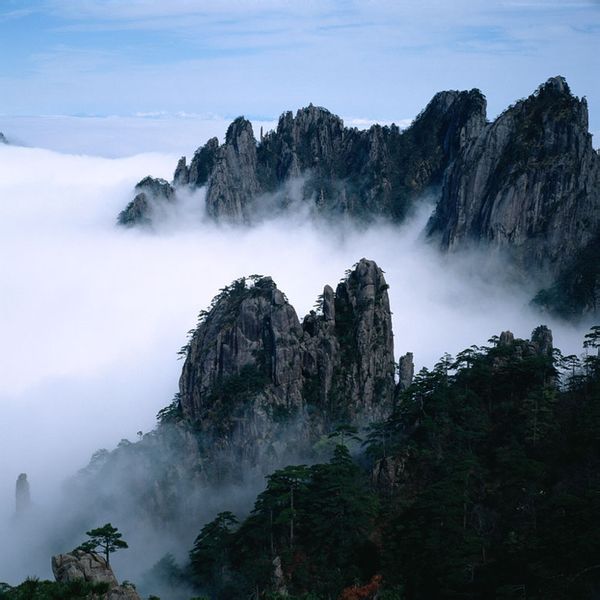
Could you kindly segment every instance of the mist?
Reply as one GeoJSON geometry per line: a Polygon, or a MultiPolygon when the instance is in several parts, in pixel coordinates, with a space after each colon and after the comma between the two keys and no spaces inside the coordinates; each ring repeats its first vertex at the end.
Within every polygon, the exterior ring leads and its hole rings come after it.
{"type": "MultiPolygon", "coordinates": [[[[15,584],[28,575],[50,577],[50,555],[32,550],[54,535],[48,515],[59,500],[62,482],[86,465],[97,448],[114,448],[121,439],[137,440],[137,432],[148,433],[155,425],[155,414],[172,400],[181,366],[176,356],[199,312],[221,288],[240,276],[255,273],[272,276],[302,319],[327,283],[334,286],[349,268],[362,257],[375,260],[386,273],[393,316],[396,356],[413,351],[417,368],[431,367],[444,352],[454,353],[509,328],[518,337],[528,337],[532,329],[543,322],[553,330],[555,344],[566,353],[580,353],[587,322],[576,327],[552,320],[527,306],[536,283],[515,285],[501,258],[473,253],[444,257],[423,239],[423,230],[436,198],[424,198],[418,211],[402,226],[378,223],[363,228],[351,223],[317,224],[301,211],[261,221],[251,228],[220,226],[206,220],[203,208],[204,190],[183,194],[176,210],[166,215],[152,231],[116,228],[116,217],[131,198],[134,184],[147,174],[170,179],[179,154],[158,152],[113,159],[59,153],[43,149],[0,146],[0,328],[2,343],[0,406],[0,580],[15,584]],[[30,534],[8,535],[14,528],[14,487],[18,474],[27,472],[36,516],[27,529],[30,534]]],[[[139,534],[139,545],[130,544],[129,561],[115,557],[118,578],[131,578],[128,565],[143,545],[139,534]]],[[[53,553],[68,551],[71,547],[54,547],[53,553]]],[[[206,510],[225,510],[210,502],[206,510]]],[[[113,523],[125,531],[127,524],[113,523]]]]}

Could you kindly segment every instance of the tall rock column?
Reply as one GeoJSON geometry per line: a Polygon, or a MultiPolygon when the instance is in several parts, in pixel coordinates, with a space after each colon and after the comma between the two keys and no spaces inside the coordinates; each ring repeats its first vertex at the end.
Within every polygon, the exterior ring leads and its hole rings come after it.
{"type": "Polygon", "coordinates": [[[16,513],[18,516],[24,514],[29,510],[31,505],[30,490],[29,484],[27,478],[27,474],[21,473],[18,477],[16,483],[16,513]]]}

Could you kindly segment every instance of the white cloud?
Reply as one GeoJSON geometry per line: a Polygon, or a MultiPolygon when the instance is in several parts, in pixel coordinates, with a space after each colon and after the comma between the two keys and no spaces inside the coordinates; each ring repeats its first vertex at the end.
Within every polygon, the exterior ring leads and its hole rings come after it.
{"type": "MultiPolygon", "coordinates": [[[[567,352],[578,351],[583,332],[544,319],[527,308],[528,292],[507,285],[497,262],[472,256],[445,260],[418,238],[427,212],[402,229],[383,224],[367,229],[316,227],[294,218],[265,222],[251,229],[220,227],[202,221],[202,191],[187,201],[201,207],[194,211],[183,210],[155,233],[115,228],[115,217],[130,198],[134,183],[148,173],[169,178],[177,155],[152,154],[119,159],[66,155],[44,150],[0,146],[0,327],[3,342],[0,358],[0,408],[0,524],[13,511],[14,483],[19,472],[28,472],[35,502],[43,503],[56,496],[61,479],[85,464],[92,451],[153,427],[155,412],[168,403],[176,389],[180,366],[175,356],[199,310],[206,307],[217,290],[243,274],[258,273],[271,275],[303,318],[326,283],[335,285],[347,268],[364,256],[376,260],[386,272],[393,312],[396,354],[413,351],[418,365],[431,366],[444,351],[455,352],[508,328],[524,338],[542,319],[554,329],[556,341],[567,352]]],[[[39,563],[29,562],[25,574],[0,559],[0,580],[13,581],[33,570],[48,577],[48,556],[39,563]]]]}

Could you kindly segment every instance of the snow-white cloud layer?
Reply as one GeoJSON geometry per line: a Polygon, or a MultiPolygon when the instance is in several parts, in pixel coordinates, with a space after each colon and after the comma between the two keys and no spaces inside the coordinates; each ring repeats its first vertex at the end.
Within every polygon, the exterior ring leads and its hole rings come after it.
{"type": "MultiPolygon", "coordinates": [[[[396,354],[413,350],[418,366],[431,366],[444,351],[454,353],[474,343],[480,344],[505,328],[524,338],[542,321],[553,327],[557,344],[567,352],[578,352],[585,327],[576,330],[544,319],[527,307],[530,290],[518,290],[508,285],[496,262],[475,255],[445,260],[419,236],[428,215],[426,207],[402,228],[383,224],[360,230],[349,225],[315,226],[298,216],[264,222],[251,229],[220,227],[203,220],[202,191],[186,196],[178,211],[153,233],[115,227],[115,217],[130,199],[134,183],[149,173],[169,179],[178,154],[148,154],[116,159],[71,155],[31,148],[0,146],[0,400],[0,526],[14,511],[14,483],[19,473],[28,472],[34,503],[43,504],[56,495],[61,480],[85,464],[91,452],[100,447],[113,447],[123,436],[134,440],[137,432],[152,429],[156,412],[172,400],[181,366],[175,357],[198,313],[222,287],[241,275],[258,273],[272,276],[303,318],[326,283],[334,285],[360,257],[374,258],[386,273],[393,312],[396,354]]],[[[0,560],[0,580],[14,581],[17,573],[4,572],[0,560]]]]}

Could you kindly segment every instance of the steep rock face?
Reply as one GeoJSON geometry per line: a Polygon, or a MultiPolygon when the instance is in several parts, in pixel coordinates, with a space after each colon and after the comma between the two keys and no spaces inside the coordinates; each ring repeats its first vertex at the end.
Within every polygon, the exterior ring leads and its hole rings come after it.
{"type": "Polygon", "coordinates": [[[248,221],[250,216],[248,212],[249,202],[260,192],[260,186],[256,176],[257,164],[257,155],[256,144],[251,123],[241,116],[229,126],[224,144],[215,153],[213,166],[210,172],[206,197],[206,209],[209,216],[217,219],[227,216],[232,216],[234,221],[243,222],[248,221]]]}
{"type": "MultiPolygon", "coordinates": [[[[178,162],[172,186],[207,187],[206,206],[208,215],[219,221],[246,223],[275,208],[281,210],[296,202],[307,204],[315,213],[334,214],[342,213],[371,219],[382,216],[402,221],[415,200],[428,188],[439,185],[445,168],[466,143],[479,133],[485,123],[485,99],[477,89],[469,92],[450,91],[438,93],[407,130],[401,131],[397,126],[383,127],[376,125],[365,131],[345,127],[341,119],[323,108],[311,105],[294,113],[288,111],[280,117],[276,130],[267,133],[257,145],[250,122],[241,117],[235,120],[228,129],[224,145],[214,138],[197,150],[189,166],[184,157],[178,162]]],[[[124,224],[152,220],[144,205],[139,202],[119,223],[124,224]]]]}
{"type": "Polygon", "coordinates": [[[258,462],[256,439],[275,439],[281,423],[289,417],[301,417],[303,406],[301,394],[301,346],[303,332],[295,312],[270,278],[265,277],[252,280],[240,279],[224,290],[217,299],[196,330],[190,342],[180,381],[181,406],[184,417],[202,431],[205,442],[213,448],[230,449],[231,444],[238,444],[243,459],[252,462],[258,462]]]}
{"type": "Polygon", "coordinates": [[[325,286],[317,308],[300,322],[293,307],[269,277],[254,276],[236,281],[222,290],[207,311],[203,311],[187,345],[181,350],[185,357],[178,392],[172,404],[159,413],[159,427],[134,443],[123,440],[114,452],[100,451],[72,483],[72,498],[93,497],[98,518],[121,520],[134,516],[154,522],[157,527],[184,527],[175,534],[185,536],[187,525],[209,518],[223,504],[211,505],[212,490],[219,486],[225,496],[231,495],[243,507],[263,485],[265,475],[285,465],[315,460],[315,444],[340,424],[365,425],[392,412],[395,386],[392,330],[387,285],[382,271],[374,262],[362,258],[335,289],[325,286]]]}
{"type": "Polygon", "coordinates": [[[281,428],[293,425],[299,438],[294,443],[306,442],[341,420],[359,423],[377,418],[391,409],[394,389],[394,371],[393,342],[387,286],[382,271],[374,262],[362,259],[338,286],[335,294],[329,285],[324,288],[320,315],[313,311],[300,325],[296,312],[269,277],[237,280],[216,298],[210,311],[201,316],[201,322],[190,340],[180,382],[180,402],[183,416],[202,430],[212,445],[229,446],[234,436],[242,448],[248,448],[248,459],[261,446],[267,446],[273,442],[281,428]]]}
{"type": "Polygon", "coordinates": [[[400,392],[408,388],[412,383],[414,375],[414,365],[413,354],[411,351],[400,357],[398,366],[399,378],[397,391],[400,392]]]}
{"type": "Polygon", "coordinates": [[[198,149],[195,153],[190,164],[188,178],[188,183],[195,187],[205,186],[208,181],[209,176],[212,172],[215,164],[219,147],[219,142],[217,138],[213,137],[203,146],[198,149]]]}
{"type": "Polygon", "coordinates": [[[174,189],[168,182],[162,179],[153,178],[148,176],[140,181],[135,187],[136,196],[118,216],[118,223],[125,226],[144,225],[151,225],[153,214],[156,210],[156,208],[167,203],[173,202],[174,198],[174,189]]]}
{"type": "Polygon", "coordinates": [[[108,591],[101,599],[106,600],[140,600],[140,597],[131,585],[119,585],[113,571],[104,558],[95,553],[84,552],[76,550],[71,553],[52,556],[52,570],[57,582],[66,583],[81,580],[92,583],[106,583],[109,587],[108,591]]]}
{"type": "Polygon", "coordinates": [[[329,401],[332,412],[350,421],[372,420],[381,417],[391,410],[393,399],[395,363],[393,353],[393,339],[389,301],[387,291],[388,287],[381,269],[372,261],[362,259],[342,282],[337,286],[334,302],[334,336],[330,336],[332,346],[337,342],[338,353],[332,353],[334,367],[329,401]]]}
{"type": "Polygon", "coordinates": [[[16,505],[16,515],[20,516],[26,513],[31,507],[30,487],[27,478],[27,474],[21,473],[18,477],[16,483],[15,495],[16,505]]]}
{"type": "Polygon", "coordinates": [[[573,96],[564,78],[556,77],[549,80],[527,99],[518,102],[485,127],[482,133],[464,147],[445,175],[441,199],[429,225],[430,234],[439,236],[443,247],[451,250],[475,244],[483,244],[505,250],[526,273],[535,270],[555,276],[569,266],[574,256],[594,238],[600,228],[600,158],[592,146],[588,125],[587,102],[573,96]]]}

